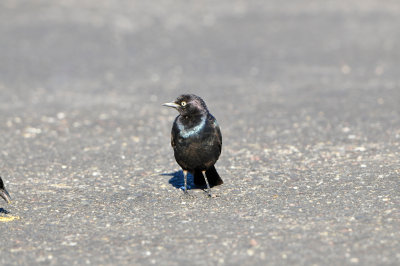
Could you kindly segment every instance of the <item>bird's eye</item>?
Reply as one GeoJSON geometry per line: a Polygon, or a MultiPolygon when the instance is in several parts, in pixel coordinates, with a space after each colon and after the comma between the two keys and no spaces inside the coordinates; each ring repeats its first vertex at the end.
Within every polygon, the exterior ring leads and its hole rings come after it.
{"type": "Polygon", "coordinates": [[[182,101],[181,104],[182,107],[186,106],[186,102],[184,101],[182,101]]]}

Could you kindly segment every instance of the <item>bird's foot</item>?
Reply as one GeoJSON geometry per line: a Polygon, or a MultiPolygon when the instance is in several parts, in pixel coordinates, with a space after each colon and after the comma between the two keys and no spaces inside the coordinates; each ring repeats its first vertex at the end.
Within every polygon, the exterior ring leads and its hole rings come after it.
{"type": "Polygon", "coordinates": [[[188,185],[186,190],[185,187],[186,186],[181,186],[180,189],[184,192],[183,194],[185,198],[193,198],[194,196],[189,193],[188,190],[189,190],[192,188],[189,186],[188,185]]]}
{"type": "Polygon", "coordinates": [[[205,189],[204,191],[206,192],[208,197],[211,198],[216,198],[220,196],[215,194],[211,193],[211,191],[206,189],[205,189]]]}
{"type": "Polygon", "coordinates": [[[190,194],[187,190],[185,193],[185,190],[182,197],[185,199],[189,199],[194,198],[194,195],[190,194]]]}

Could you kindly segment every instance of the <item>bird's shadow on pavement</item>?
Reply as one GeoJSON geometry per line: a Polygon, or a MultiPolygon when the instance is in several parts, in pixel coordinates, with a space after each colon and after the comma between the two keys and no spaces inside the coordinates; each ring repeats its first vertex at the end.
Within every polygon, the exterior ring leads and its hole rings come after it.
{"type": "MultiPolygon", "coordinates": [[[[178,188],[184,189],[184,177],[183,172],[182,170],[171,173],[164,173],[160,175],[165,176],[172,176],[169,180],[169,185],[170,183],[173,187],[178,188]]],[[[188,172],[187,179],[187,188],[188,190],[200,188],[194,184],[194,180],[192,175],[189,173],[188,172]]]]}
{"type": "Polygon", "coordinates": [[[0,214],[9,214],[10,212],[2,208],[0,208],[0,214]]]}

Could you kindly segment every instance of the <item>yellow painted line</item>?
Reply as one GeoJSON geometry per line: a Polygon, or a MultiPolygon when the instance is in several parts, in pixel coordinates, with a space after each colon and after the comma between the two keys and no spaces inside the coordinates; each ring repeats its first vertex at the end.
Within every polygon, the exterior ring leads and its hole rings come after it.
{"type": "Polygon", "coordinates": [[[0,215],[0,222],[9,222],[14,220],[18,220],[21,218],[18,216],[13,216],[1,217],[0,215]]]}

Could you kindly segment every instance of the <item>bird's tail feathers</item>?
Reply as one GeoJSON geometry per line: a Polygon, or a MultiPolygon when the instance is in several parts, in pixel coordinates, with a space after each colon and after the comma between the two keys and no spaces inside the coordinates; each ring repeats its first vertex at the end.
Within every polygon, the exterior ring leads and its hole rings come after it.
{"type": "MultiPolygon", "coordinates": [[[[209,183],[210,187],[212,187],[223,184],[223,181],[216,170],[214,166],[213,166],[208,169],[205,173],[209,183]]],[[[206,185],[204,177],[201,170],[196,170],[194,173],[194,182],[196,186],[204,186],[206,185]]]]}

